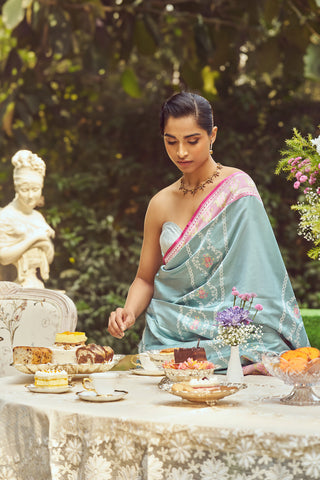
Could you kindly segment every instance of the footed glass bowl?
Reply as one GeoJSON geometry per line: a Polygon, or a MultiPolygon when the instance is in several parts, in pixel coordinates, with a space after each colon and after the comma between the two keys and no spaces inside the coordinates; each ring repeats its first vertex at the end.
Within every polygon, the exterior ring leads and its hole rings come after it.
{"type": "Polygon", "coordinates": [[[316,385],[320,384],[320,358],[308,361],[304,364],[298,360],[295,365],[279,356],[282,354],[271,353],[267,353],[262,356],[262,361],[267,370],[271,375],[280,379],[285,383],[293,387],[291,393],[284,397],[280,398],[280,402],[291,405],[320,405],[320,397],[313,391],[312,387],[316,385]]]}

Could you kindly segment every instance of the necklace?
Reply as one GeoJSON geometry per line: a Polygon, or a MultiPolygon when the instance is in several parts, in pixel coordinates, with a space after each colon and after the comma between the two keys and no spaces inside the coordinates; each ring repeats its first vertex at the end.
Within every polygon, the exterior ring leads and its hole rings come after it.
{"type": "Polygon", "coordinates": [[[206,185],[213,183],[213,179],[218,177],[223,166],[219,163],[215,164],[217,165],[216,169],[212,175],[200,184],[197,186],[193,188],[186,188],[184,182],[184,178],[182,177],[180,181],[180,185],[179,190],[182,190],[183,194],[185,195],[189,193],[194,196],[198,191],[203,191],[206,185]]]}

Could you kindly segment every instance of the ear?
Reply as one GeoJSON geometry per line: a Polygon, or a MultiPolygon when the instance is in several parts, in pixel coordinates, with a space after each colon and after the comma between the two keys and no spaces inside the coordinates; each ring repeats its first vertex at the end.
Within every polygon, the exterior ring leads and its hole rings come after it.
{"type": "Polygon", "coordinates": [[[218,128],[216,125],[214,128],[213,126],[212,132],[210,138],[210,143],[213,144],[215,142],[217,134],[218,128]]]}

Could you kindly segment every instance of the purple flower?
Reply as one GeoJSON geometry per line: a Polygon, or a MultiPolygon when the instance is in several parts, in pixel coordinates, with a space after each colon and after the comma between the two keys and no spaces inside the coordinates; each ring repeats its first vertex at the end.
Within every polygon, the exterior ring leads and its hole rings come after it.
{"type": "Polygon", "coordinates": [[[226,309],[222,311],[217,313],[216,318],[219,323],[224,327],[233,326],[240,326],[241,324],[248,325],[252,321],[249,316],[250,312],[238,306],[234,306],[226,309]]]}

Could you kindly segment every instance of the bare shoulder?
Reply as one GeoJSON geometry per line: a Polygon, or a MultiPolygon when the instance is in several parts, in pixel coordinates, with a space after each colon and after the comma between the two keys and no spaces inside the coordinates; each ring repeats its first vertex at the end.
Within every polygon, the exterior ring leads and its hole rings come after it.
{"type": "Polygon", "coordinates": [[[151,199],[149,203],[148,210],[155,214],[160,214],[165,212],[175,196],[177,192],[178,181],[164,188],[155,194],[151,199]]]}

